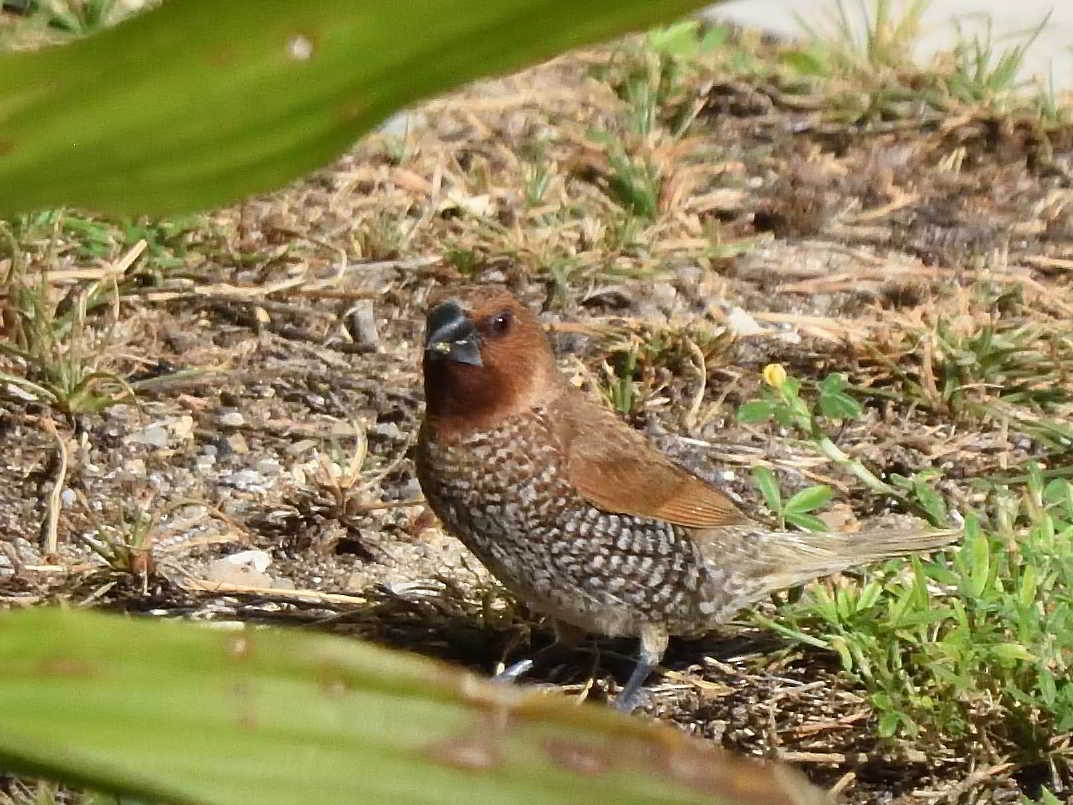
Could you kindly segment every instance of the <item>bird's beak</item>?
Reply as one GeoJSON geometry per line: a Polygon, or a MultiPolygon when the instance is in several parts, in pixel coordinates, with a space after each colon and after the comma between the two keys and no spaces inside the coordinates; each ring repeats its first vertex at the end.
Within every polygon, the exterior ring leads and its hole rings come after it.
{"type": "Polygon", "coordinates": [[[427,357],[434,360],[446,360],[478,367],[483,366],[480,354],[480,337],[475,325],[455,301],[447,301],[433,308],[427,316],[425,350],[427,357]]]}

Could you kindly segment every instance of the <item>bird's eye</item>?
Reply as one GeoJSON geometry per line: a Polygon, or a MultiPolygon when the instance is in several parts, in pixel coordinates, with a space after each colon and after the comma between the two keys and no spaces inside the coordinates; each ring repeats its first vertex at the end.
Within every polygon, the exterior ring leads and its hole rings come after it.
{"type": "Polygon", "coordinates": [[[495,335],[503,335],[509,330],[512,324],[512,313],[508,310],[504,310],[492,317],[490,324],[491,332],[495,335]]]}

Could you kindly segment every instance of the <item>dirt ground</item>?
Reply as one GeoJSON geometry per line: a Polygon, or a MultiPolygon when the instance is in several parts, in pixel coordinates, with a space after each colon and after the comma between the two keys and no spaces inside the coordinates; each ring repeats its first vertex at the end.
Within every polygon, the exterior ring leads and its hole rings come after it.
{"type": "MultiPolygon", "coordinates": [[[[833,524],[846,529],[886,511],[887,503],[779,429],[737,424],[736,407],[757,393],[764,365],[778,361],[799,378],[844,371],[855,385],[875,389],[863,416],[837,433],[838,446],[880,473],[942,469],[942,491],[954,508],[971,501],[975,479],[1003,476],[1035,457],[1053,466],[1072,454],[997,417],[954,418],[926,393],[940,359],[925,345],[941,325],[964,336],[989,322],[1024,328],[1040,353],[1073,316],[1070,132],[976,114],[907,116],[859,127],[833,122],[820,101],[793,96],[766,80],[694,75],[673,110],[689,117],[685,136],[630,131],[631,106],[613,90],[621,52],[608,49],[572,55],[508,79],[486,82],[416,109],[327,168],[287,189],[151,234],[148,249],[125,272],[120,300],[89,312],[78,346],[83,361],[136,385],[138,398],[93,414],[61,416],[9,387],[0,404],[5,447],[0,472],[0,607],[62,602],[161,616],[307,625],[447,659],[485,673],[551,641],[549,628],[505,594],[473,558],[423,511],[410,457],[422,402],[418,363],[424,306],[433,289],[458,280],[506,283],[539,311],[554,333],[564,371],[599,395],[627,371],[629,419],[676,458],[738,497],[749,511],[762,507],[748,469],[771,466],[788,492],[821,481],[837,490],[833,524]],[[648,219],[621,154],[658,172],[657,208],[648,219]],[[45,555],[51,513],[56,514],[57,555],[45,555]],[[925,391],[919,399],[905,392],[907,377],[925,391]],[[251,566],[224,559],[245,551],[251,566]]],[[[651,681],[644,712],[739,753],[787,759],[852,803],[1018,802],[1021,789],[988,748],[880,742],[868,701],[839,670],[837,657],[796,645],[753,625],[747,616],[702,641],[672,643],[663,674],[651,681]]],[[[95,258],[62,226],[24,243],[28,267],[48,270],[55,300],[101,276],[132,248],[119,237],[95,258]]],[[[550,677],[567,695],[603,699],[623,683],[634,647],[627,641],[604,641],[598,664],[585,652],[550,677]]],[[[26,373],[17,360],[0,357],[6,371],[26,373]]],[[[1069,423],[1069,405],[1046,415],[1069,423]]]]}

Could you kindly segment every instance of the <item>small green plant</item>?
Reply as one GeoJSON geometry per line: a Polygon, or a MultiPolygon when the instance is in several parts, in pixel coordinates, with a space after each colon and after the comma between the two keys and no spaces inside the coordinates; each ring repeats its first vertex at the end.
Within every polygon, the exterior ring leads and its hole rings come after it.
{"type": "Polygon", "coordinates": [[[709,65],[711,56],[724,49],[729,37],[729,30],[721,25],[707,26],[696,20],[686,20],[648,32],[643,38],[628,41],[620,50],[616,61],[602,70],[601,78],[609,83],[626,105],[626,129],[643,139],[664,134],[680,137],[698,110],[697,99],[689,89],[692,76],[709,65]]]}
{"type": "Polygon", "coordinates": [[[120,234],[120,249],[126,249],[143,239],[147,245],[146,256],[144,265],[157,274],[171,270],[181,269],[185,266],[189,248],[189,241],[193,234],[200,231],[201,238],[209,227],[205,216],[199,215],[173,216],[167,219],[127,218],[120,219],[117,224],[120,234]]]}
{"type": "MultiPolygon", "coordinates": [[[[148,507],[124,503],[120,510],[117,524],[98,523],[93,534],[80,534],[79,539],[111,568],[120,572],[133,574],[146,578],[152,571],[152,547],[160,520],[160,515],[151,513],[148,507]]],[[[93,512],[92,508],[83,501],[85,511],[93,512]]]]}
{"type": "Polygon", "coordinates": [[[785,529],[788,522],[804,530],[821,531],[826,529],[826,524],[813,513],[828,503],[832,496],[832,489],[826,485],[813,485],[801,490],[784,502],[776,476],[768,467],[756,466],[751,471],[754,483],[762,495],[768,507],[777,518],[778,528],[785,529]]]}
{"type": "Polygon", "coordinates": [[[448,250],[446,256],[447,261],[462,275],[466,277],[474,276],[479,270],[483,263],[483,257],[477,252],[472,249],[459,247],[448,250]]]}
{"type": "Polygon", "coordinates": [[[985,13],[983,25],[970,28],[955,20],[957,42],[952,51],[940,54],[932,64],[918,65],[912,54],[931,0],[856,0],[836,0],[830,20],[817,24],[798,15],[798,23],[806,33],[805,42],[784,47],[776,56],[784,72],[780,77],[790,92],[817,92],[825,97],[826,114],[834,120],[857,123],[876,122],[924,114],[945,115],[954,112],[1006,113],[1014,111],[1031,113],[1046,125],[1061,123],[1066,116],[1051,87],[1021,79],[1026,52],[1049,22],[1049,15],[1010,47],[1000,48],[992,35],[991,18],[985,13]]]}
{"type": "Polygon", "coordinates": [[[617,253],[626,252],[636,249],[642,242],[642,236],[645,222],[640,218],[627,211],[611,218],[604,230],[604,236],[602,245],[609,253],[617,253]]]}
{"type": "MultiPolygon", "coordinates": [[[[828,435],[824,425],[856,419],[862,414],[862,406],[848,393],[849,387],[845,376],[839,373],[830,374],[815,386],[816,395],[814,403],[802,395],[802,381],[787,375],[782,365],[772,364],[764,368],[765,385],[760,398],[745,403],[738,409],[738,421],[750,424],[760,424],[772,421],[799,434],[824,456],[856,477],[875,493],[892,497],[926,517],[935,525],[947,525],[946,510],[926,482],[936,477],[936,473],[920,473],[897,483],[889,483],[879,478],[862,463],[846,454],[828,435]]],[[[805,501],[812,501],[812,496],[806,496],[805,501]]]]}
{"type": "Polygon", "coordinates": [[[1017,494],[1002,489],[991,498],[989,511],[968,518],[963,545],[952,561],[913,559],[909,573],[892,573],[893,563],[860,586],[847,583],[832,590],[817,584],[783,610],[786,633],[837,652],[845,669],[869,690],[881,736],[912,735],[977,736],[1000,745],[1021,763],[1049,762],[1054,768],[1067,769],[1071,758],[1056,736],[1073,731],[1073,685],[1069,681],[1073,650],[1073,486],[1064,479],[1045,480],[1038,467],[1031,466],[1027,485],[1017,494]]]}
{"type": "Polygon", "coordinates": [[[636,378],[639,350],[635,345],[620,352],[613,368],[611,364],[604,363],[608,381],[608,395],[614,410],[625,416],[632,414],[639,399],[636,378]]]}
{"type": "Polygon", "coordinates": [[[30,41],[42,43],[58,41],[62,42],[89,35],[112,25],[130,14],[131,10],[113,0],[10,0],[4,4],[4,11],[9,11],[19,15],[13,23],[0,27],[0,50],[8,40],[21,43],[30,41]]]}
{"type": "Polygon", "coordinates": [[[659,213],[659,204],[662,186],[662,178],[660,172],[650,158],[642,154],[631,154],[621,139],[607,133],[592,133],[591,138],[605,147],[609,167],[606,191],[611,198],[630,214],[648,220],[655,219],[659,213]]]}
{"type": "Polygon", "coordinates": [[[553,175],[546,163],[537,162],[528,166],[526,171],[525,196],[527,206],[536,207],[544,203],[544,198],[553,175]]]}
{"type": "Polygon", "coordinates": [[[614,409],[624,416],[636,414],[648,400],[653,399],[672,383],[671,377],[685,377],[691,379],[694,398],[693,413],[686,416],[686,421],[698,415],[707,379],[707,367],[712,366],[728,348],[733,339],[724,332],[691,327],[635,325],[627,331],[608,331],[604,346],[608,357],[603,363],[604,393],[614,409]],[[704,383],[697,383],[697,372],[704,372],[704,383]]]}
{"type": "MultiPolygon", "coordinates": [[[[10,230],[10,239],[29,252],[42,255],[42,261],[47,263],[47,255],[58,254],[68,255],[90,264],[113,261],[144,239],[147,253],[139,264],[139,272],[160,272],[183,267],[186,262],[190,240],[195,237],[205,239],[206,230],[211,231],[204,216],[197,214],[161,219],[122,217],[111,219],[95,217],[67,209],[50,209],[22,215],[3,225],[10,230]]],[[[146,283],[144,274],[136,279],[141,284],[146,283]]],[[[125,279],[135,279],[131,273],[125,279]]]]}
{"type": "Polygon", "coordinates": [[[1023,86],[1020,76],[1028,48],[1034,43],[1049,21],[1052,13],[1048,13],[1035,29],[1029,32],[1024,41],[998,52],[992,36],[992,22],[990,16],[985,16],[984,33],[965,34],[959,23],[957,28],[958,40],[953,53],[954,61],[954,71],[945,79],[949,93],[963,103],[994,106],[1003,104],[1007,97],[1023,86]]]}
{"type": "Polygon", "coordinates": [[[926,514],[930,522],[938,524],[946,523],[950,520],[945,500],[931,485],[942,477],[935,469],[926,469],[907,476],[893,473],[889,476],[892,484],[903,491],[904,495],[917,503],[926,514]]]}
{"type": "Polygon", "coordinates": [[[971,334],[960,332],[943,319],[936,326],[935,335],[938,357],[939,389],[943,403],[949,405],[955,415],[964,409],[969,401],[985,396],[996,396],[1007,402],[1042,408],[1065,400],[1066,396],[1060,385],[1051,383],[1063,369],[1055,359],[1065,358],[1067,364],[1073,364],[1073,353],[1062,354],[1062,345],[1032,325],[987,324],[971,334]],[[1049,355],[1043,351],[1052,340],[1054,346],[1049,355]]]}
{"type": "Polygon", "coordinates": [[[130,386],[116,374],[99,368],[103,356],[97,346],[91,345],[86,326],[87,310],[111,293],[114,300],[118,293],[113,283],[99,281],[76,293],[72,301],[53,300],[51,290],[43,274],[34,282],[13,269],[5,281],[12,333],[8,341],[0,342],[0,355],[7,355],[14,365],[11,370],[0,370],[0,381],[21,390],[21,395],[71,415],[94,413],[119,403],[134,400],[134,393],[130,386]]]}
{"type": "MultiPolygon", "coordinates": [[[[985,322],[952,321],[940,316],[932,325],[902,343],[894,354],[886,354],[873,346],[869,348],[872,357],[897,379],[901,393],[922,406],[964,422],[1003,420],[1027,435],[1052,449],[1064,451],[1073,445],[1073,430],[1061,414],[1070,401],[1065,378],[1073,371],[1073,333],[1060,325],[1042,326],[1026,323],[1020,315],[1002,315],[1004,305],[1013,305],[1014,314],[1020,309],[1018,301],[1004,295],[982,299],[990,312],[985,322]]],[[[881,390],[869,389],[866,393],[881,395],[881,390]]]]}
{"type": "Polygon", "coordinates": [[[892,72],[903,69],[912,64],[912,50],[919,36],[922,17],[930,4],[930,0],[912,0],[899,9],[893,0],[858,0],[856,15],[851,11],[844,0],[836,0],[834,20],[825,27],[815,25],[800,15],[795,14],[796,21],[806,33],[814,46],[809,52],[812,57],[812,69],[817,72],[829,71],[859,79],[870,84],[884,80],[892,72]],[[821,61],[829,66],[825,69],[818,66],[821,61]]]}

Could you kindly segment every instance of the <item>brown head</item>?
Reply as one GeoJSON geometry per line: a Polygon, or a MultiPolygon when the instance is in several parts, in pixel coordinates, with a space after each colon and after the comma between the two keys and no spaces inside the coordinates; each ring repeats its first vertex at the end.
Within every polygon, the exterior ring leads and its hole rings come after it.
{"type": "Polygon", "coordinates": [[[540,323],[534,314],[506,290],[493,286],[470,286],[445,293],[427,315],[423,365],[427,418],[438,428],[456,432],[489,427],[506,417],[525,411],[547,400],[557,392],[561,382],[551,347],[540,323]]]}

